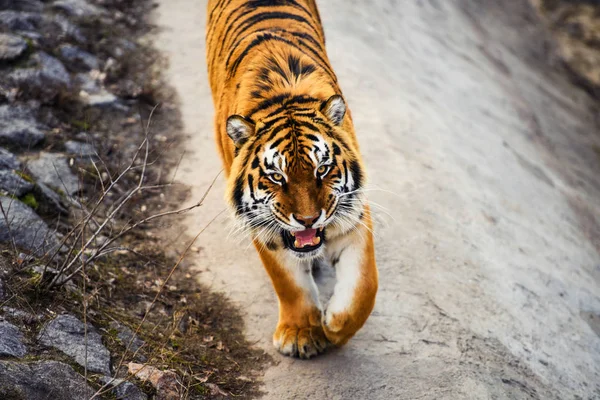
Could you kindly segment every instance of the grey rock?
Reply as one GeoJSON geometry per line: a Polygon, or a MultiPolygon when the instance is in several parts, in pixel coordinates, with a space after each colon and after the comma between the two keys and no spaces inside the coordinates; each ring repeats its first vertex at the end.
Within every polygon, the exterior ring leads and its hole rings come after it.
{"type": "Polygon", "coordinates": [[[0,170],[0,192],[4,192],[8,194],[13,196],[20,197],[30,192],[33,188],[33,184],[26,181],[21,177],[12,171],[8,170],[0,170]]]}
{"type": "Polygon", "coordinates": [[[69,65],[76,69],[87,70],[98,70],[100,67],[98,59],[93,55],[75,46],[69,44],[65,44],[59,47],[59,51],[62,58],[69,63],[69,65]]]}
{"type": "Polygon", "coordinates": [[[0,0],[0,10],[10,10],[23,11],[42,12],[44,4],[39,0],[0,0]]]}
{"type": "Polygon", "coordinates": [[[63,41],[66,39],[72,39],[79,43],[86,43],[86,38],[81,31],[79,27],[72,22],[67,18],[62,15],[55,14],[57,15],[44,15],[44,23],[48,28],[48,30],[54,32],[57,40],[63,41]]]}
{"type": "Polygon", "coordinates": [[[59,0],[53,2],[52,7],[73,16],[86,18],[93,17],[98,17],[106,14],[106,10],[92,4],[91,4],[84,0],[59,0]]]}
{"type": "Polygon", "coordinates": [[[4,282],[2,278],[0,278],[0,302],[4,301],[6,298],[6,290],[4,282]]]}
{"type": "Polygon", "coordinates": [[[0,33],[0,61],[10,61],[14,60],[24,54],[28,47],[27,42],[22,38],[18,36],[11,34],[0,33]]]}
{"type": "Polygon", "coordinates": [[[112,393],[120,400],[147,400],[147,395],[142,392],[137,386],[130,382],[120,379],[113,379],[107,376],[100,379],[103,385],[109,384],[113,388],[112,393]]]}
{"type": "Polygon", "coordinates": [[[47,185],[52,188],[63,192],[69,195],[76,193],[79,189],[79,182],[77,178],[69,168],[67,160],[63,155],[51,153],[42,152],[37,160],[32,160],[28,163],[27,168],[36,181],[47,185]]]}
{"type": "Polygon", "coordinates": [[[126,326],[119,323],[113,320],[109,325],[109,327],[117,331],[117,337],[125,347],[129,345],[129,351],[133,352],[137,352],[145,343],[143,340],[139,339],[131,329],[126,326]]]}
{"type": "Polygon", "coordinates": [[[41,16],[39,14],[28,12],[22,12],[11,10],[4,11],[0,11],[0,26],[6,27],[10,31],[32,31],[36,29],[39,24],[41,20],[41,16]]]}
{"type": "Polygon", "coordinates": [[[65,149],[68,154],[76,155],[82,157],[88,157],[96,155],[96,150],[93,144],[75,141],[68,141],[64,143],[65,149]]]}
{"type": "Polygon", "coordinates": [[[33,193],[39,200],[39,207],[37,211],[41,214],[46,215],[68,214],[68,207],[59,194],[58,194],[42,182],[37,182],[33,189],[33,193]]]}
{"type": "Polygon", "coordinates": [[[110,106],[116,104],[118,100],[117,96],[103,89],[99,93],[93,94],[83,94],[82,99],[83,102],[91,106],[110,106]]]}
{"type": "Polygon", "coordinates": [[[4,145],[12,147],[29,148],[35,146],[45,139],[45,135],[43,131],[44,127],[39,124],[31,114],[31,110],[23,107],[17,107],[9,105],[0,105],[0,145],[4,145]]]}
{"type": "Polygon", "coordinates": [[[14,154],[5,149],[0,147],[0,170],[16,170],[20,168],[20,163],[14,154]]]}
{"type": "Polygon", "coordinates": [[[0,357],[11,357],[20,358],[24,357],[27,352],[26,346],[22,343],[23,336],[17,327],[5,321],[0,321],[0,357]]]}
{"type": "Polygon", "coordinates": [[[74,371],[72,367],[56,361],[42,361],[30,363],[24,363],[8,361],[0,361],[0,399],[31,400],[87,400],[92,397],[95,391],[88,385],[84,377],[74,371]]]}
{"type": "Polygon", "coordinates": [[[101,91],[99,84],[95,79],[91,77],[89,73],[77,73],[75,76],[75,82],[79,88],[79,89],[84,91],[89,94],[97,93],[101,91]]]}
{"type": "Polygon", "coordinates": [[[0,82],[4,81],[4,85],[9,87],[18,88],[21,97],[38,99],[44,102],[51,102],[60,92],[71,89],[71,81],[70,76],[63,64],[57,59],[43,52],[39,52],[31,56],[23,68],[16,69],[10,73],[4,78],[0,82]]]}
{"type": "Polygon", "coordinates": [[[0,203],[6,215],[6,219],[3,214],[0,218],[0,242],[9,242],[13,241],[18,246],[29,251],[38,256],[43,256],[46,252],[50,252],[58,246],[58,240],[54,231],[50,230],[44,221],[30,208],[19,201],[9,197],[0,196],[0,203]]]}
{"type": "MultiPolygon", "coordinates": [[[[60,315],[45,325],[38,337],[42,344],[56,348],[73,358],[77,363],[83,366],[86,364],[86,349],[85,326],[80,320],[71,315],[60,315]]],[[[87,326],[87,366],[88,370],[101,373],[105,375],[110,375],[110,355],[108,351],[102,343],[100,334],[89,323],[87,326]]]]}

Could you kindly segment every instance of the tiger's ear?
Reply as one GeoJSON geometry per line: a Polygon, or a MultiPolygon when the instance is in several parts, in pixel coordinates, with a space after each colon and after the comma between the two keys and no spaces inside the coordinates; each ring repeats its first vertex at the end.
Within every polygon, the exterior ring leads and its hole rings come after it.
{"type": "Polygon", "coordinates": [[[336,125],[340,125],[343,121],[346,111],[346,106],[342,96],[338,95],[333,95],[326,101],[322,105],[320,111],[327,117],[336,125]]]}
{"type": "Polygon", "coordinates": [[[236,147],[238,148],[242,146],[254,132],[255,128],[255,124],[243,117],[239,115],[231,115],[227,120],[226,127],[226,131],[228,135],[233,141],[236,147]]]}

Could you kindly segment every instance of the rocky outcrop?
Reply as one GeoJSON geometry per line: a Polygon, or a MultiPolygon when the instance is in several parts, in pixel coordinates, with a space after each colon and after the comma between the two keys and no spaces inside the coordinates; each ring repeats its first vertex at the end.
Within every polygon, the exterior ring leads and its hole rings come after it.
{"type": "Polygon", "coordinates": [[[87,333],[84,323],[72,315],[60,315],[45,325],[38,337],[41,343],[47,346],[56,348],[73,358],[80,366],[87,366],[89,371],[98,372],[106,375],[110,375],[110,354],[104,346],[100,335],[93,326],[87,324],[87,333]]]}

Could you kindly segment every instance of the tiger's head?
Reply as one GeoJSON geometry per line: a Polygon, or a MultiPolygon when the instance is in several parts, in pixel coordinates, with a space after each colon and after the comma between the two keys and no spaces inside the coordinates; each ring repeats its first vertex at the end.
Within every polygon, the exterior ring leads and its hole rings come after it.
{"type": "Polygon", "coordinates": [[[226,126],[227,132],[236,147],[236,155],[231,168],[226,196],[234,209],[236,216],[260,243],[272,250],[283,247],[299,258],[319,257],[328,239],[344,234],[360,224],[364,209],[364,203],[361,188],[364,176],[355,143],[344,129],[345,104],[342,96],[334,95],[323,103],[284,105],[256,121],[237,115],[229,116],[226,126]]]}

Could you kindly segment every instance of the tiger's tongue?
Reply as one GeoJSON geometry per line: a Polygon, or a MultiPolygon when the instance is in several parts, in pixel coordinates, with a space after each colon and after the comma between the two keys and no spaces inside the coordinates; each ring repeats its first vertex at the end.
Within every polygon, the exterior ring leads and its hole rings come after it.
{"type": "Polygon", "coordinates": [[[314,229],[306,229],[304,230],[295,232],[295,237],[299,245],[299,247],[303,247],[307,245],[311,245],[313,244],[313,240],[318,230],[314,229]]]}

